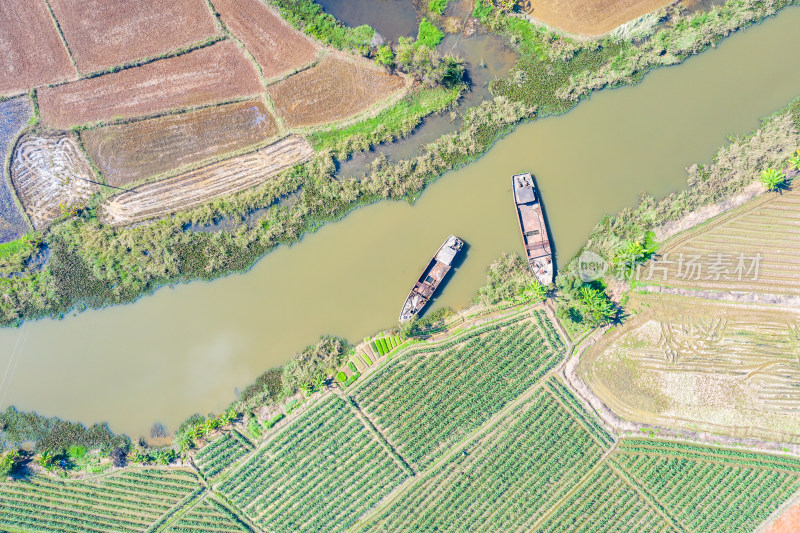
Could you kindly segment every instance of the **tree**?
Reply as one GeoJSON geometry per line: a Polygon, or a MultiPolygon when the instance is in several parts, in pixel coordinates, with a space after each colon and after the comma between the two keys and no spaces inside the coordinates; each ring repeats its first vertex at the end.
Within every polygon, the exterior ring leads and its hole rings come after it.
{"type": "Polygon", "coordinates": [[[537,280],[532,280],[529,284],[522,289],[522,296],[525,298],[535,302],[540,302],[545,300],[547,293],[547,289],[541,284],[537,280]]]}
{"type": "Polygon", "coordinates": [[[21,460],[21,456],[17,450],[13,450],[0,455],[0,481],[4,480],[5,478],[14,473],[21,460]]]}
{"type": "Polygon", "coordinates": [[[790,157],[789,162],[790,166],[794,168],[796,170],[800,171],[800,149],[799,149],[790,157]]]}
{"type": "Polygon", "coordinates": [[[616,317],[616,311],[612,303],[604,292],[588,285],[583,285],[578,292],[578,298],[583,316],[593,325],[598,325],[610,322],[616,317]]]}
{"type": "Polygon", "coordinates": [[[375,60],[376,64],[392,69],[395,63],[395,55],[390,45],[385,44],[377,49],[376,54],[375,60]]]}
{"type": "Polygon", "coordinates": [[[785,176],[777,170],[772,168],[769,168],[762,171],[761,176],[761,181],[766,187],[768,191],[777,191],[785,186],[785,176]]]}
{"type": "Polygon", "coordinates": [[[127,454],[126,450],[121,447],[116,447],[112,449],[110,456],[113,466],[120,468],[126,466],[127,462],[127,454]]]}

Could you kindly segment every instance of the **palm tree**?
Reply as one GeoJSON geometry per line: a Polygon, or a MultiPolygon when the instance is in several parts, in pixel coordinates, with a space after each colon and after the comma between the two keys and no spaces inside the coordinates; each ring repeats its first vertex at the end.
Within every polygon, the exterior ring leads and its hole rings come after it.
{"type": "Polygon", "coordinates": [[[314,389],[317,390],[321,390],[325,384],[325,380],[324,376],[317,376],[314,380],[314,389]]]}
{"type": "Polygon", "coordinates": [[[772,168],[769,168],[762,171],[761,176],[761,181],[766,187],[768,191],[777,191],[785,186],[785,176],[777,170],[772,168]]]}
{"type": "Polygon", "coordinates": [[[307,397],[311,394],[312,386],[311,384],[307,383],[300,383],[299,386],[300,389],[304,394],[307,397]]]}

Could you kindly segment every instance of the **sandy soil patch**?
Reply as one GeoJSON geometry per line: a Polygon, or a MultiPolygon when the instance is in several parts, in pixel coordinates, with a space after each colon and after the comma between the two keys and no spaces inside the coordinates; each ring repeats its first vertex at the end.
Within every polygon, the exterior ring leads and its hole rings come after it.
{"type": "Polygon", "coordinates": [[[277,134],[278,129],[274,118],[260,101],[249,101],[202,109],[198,111],[146,120],[128,124],[111,126],[83,132],[81,136],[89,154],[109,184],[120,186],[166,171],[244,148],[265,141],[277,134]]]}
{"type": "Polygon", "coordinates": [[[45,227],[62,213],[62,207],[67,208],[85,204],[92,195],[99,190],[98,186],[90,181],[95,179],[90,166],[74,138],[64,135],[52,135],[44,136],[24,135],[19,141],[14,152],[11,167],[11,178],[19,199],[29,216],[33,225],[37,230],[45,227]]]}
{"type": "Polygon", "coordinates": [[[791,507],[782,515],[771,524],[765,531],[765,533],[797,533],[800,529],[800,502],[791,507]]]}
{"type": "Polygon", "coordinates": [[[398,91],[402,90],[405,84],[401,77],[389,74],[366,61],[343,57],[339,55],[330,55],[321,60],[317,66],[292,76],[270,87],[269,92],[278,113],[290,127],[318,125],[343,119],[365,110],[372,105],[398,91]]]}
{"type": "Polygon", "coordinates": [[[602,35],[623,24],[673,2],[669,0],[575,0],[567,2],[559,0],[523,0],[519,2],[523,11],[535,18],[549,25],[557,27],[571,33],[593,36],[602,35]]]}
{"type": "Polygon", "coordinates": [[[256,68],[235,44],[229,41],[225,41],[185,54],[114,73],[40,90],[39,101],[42,123],[61,128],[117,118],[126,118],[150,114],[174,108],[207,104],[244,96],[254,96],[263,91],[256,68]]]}
{"type": "Polygon", "coordinates": [[[264,77],[269,79],[294,70],[314,59],[318,51],[317,46],[307,37],[293,28],[278,15],[259,0],[213,0],[213,4],[227,28],[242,41],[261,67],[264,77]]]}
{"type": "Polygon", "coordinates": [[[0,12],[0,75],[0,94],[11,94],[23,91],[35,86],[72,79],[77,75],[43,0],[4,0],[0,12]]]}
{"type": "Polygon", "coordinates": [[[213,35],[216,29],[211,13],[202,0],[140,0],[124,2],[114,2],[107,0],[50,0],[50,4],[80,72],[92,72],[146,57],[158,55],[213,35]]]}
{"type": "Polygon", "coordinates": [[[196,206],[218,197],[254,187],[273,177],[283,170],[312,156],[313,148],[303,137],[291,136],[252,153],[209,165],[176,177],[147,184],[114,197],[107,201],[100,209],[100,217],[103,222],[114,225],[125,225],[152,218],[159,218],[174,212],[196,206]]]}

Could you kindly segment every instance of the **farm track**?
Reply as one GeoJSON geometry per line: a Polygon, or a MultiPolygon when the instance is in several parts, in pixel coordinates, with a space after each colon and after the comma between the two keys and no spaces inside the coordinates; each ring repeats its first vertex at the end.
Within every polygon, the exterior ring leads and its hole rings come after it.
{"type": "Polygon", "coordinates": [[[104,0],[48,0],[80,73],[93,72],[147,57],[167,52],[211,36],[217,31],[210,13],[200,0],[175,0],[168,2],[157,0],[139,0],[135,2],[108,2],[104,0]]]}
{"type": "Polygon", "coordinates": [[[103,127],[82,132],[81,138],[90,156],[110,185],[121,186],[164,172],[232,152],[267,141],[279,132],[274,118],[259,99],[201,109],[197,111],[144,120],[126,124],[103,127]]]}
{"type": "Polygon", "coordinates": [[[73,138],[65,135],[54,135],[44,136],[24,135],[18,142],[14,152],[11,167],[11,180],[18,196],[36,230],[43,229],[61,214],[62,209],[85,204],[93,194],[99,190],[96,180],[88,161],[73,138]]]}
{"type": "Polygon", "coordinates": [[[289,167],[306,160],[313,155],[313,148],[302,137],[290,136],[255,152],[209,165],[176,177],[146,184],[111,198],[101,206],[99,216],[102,221],[115,226],[126,225],[152,218],[158,218],[180,210],[196,206],[215,198],[257,186],[289,167]]]}
{"type": "Polygon", "coordinates": [[[47,125],[62,128],[118,118],[131,118],[176,108],[198,106],[245,96],[255,96],[264,91],[255,67],[235,44],[229,41],[223,41],[185,54],[156,61],[114,73],[42,89],[38,93],[42,122],[47,125]]]}

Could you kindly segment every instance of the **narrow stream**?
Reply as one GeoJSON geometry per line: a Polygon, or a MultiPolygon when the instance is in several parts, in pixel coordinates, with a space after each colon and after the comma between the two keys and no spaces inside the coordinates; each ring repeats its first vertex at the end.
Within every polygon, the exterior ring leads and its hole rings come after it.
{"type": "Polygon", "coordinates": [[[710,159],[729,134],[744,134],[757,127],[759,118],[781,107],[800,93],[800,69],[794,68],[800,44],[800,8],[791,7],[765,23],[729,38],[721,45],[681,65],[651,73],[639,86],[600,92],[564,116],[549,118],[517,128],[475,164],[447,174],[425,191],[415,206],[387,201],[355,211],[339,223],[327,225],[295,246],[280,248],[257,263],[249,272],[208,283],[198,282],[166,288],[131,305],[81,313],[61,320],[43,320],[0,331],[0,406],[10,405],[90,423],[107,419],[114,430],[140,435],[158,420],[171,429],[191,413],[218,410],[234,399],[237,391],[270,366],[280,364],[322,334],[342,335],[353,341],[396,323],[399,309],[414,278],[448,234],[457,234],[471,247],[436,304],[463,307],[484,281],[486,266],[504,251],[522,251],[511,205],[509,175],[526,170],[534,172],[541,187],[560,260],[569,259],[601,217],[635,203],[641,191],[662,195],[685,186],[685,166],[710,159]]]}

